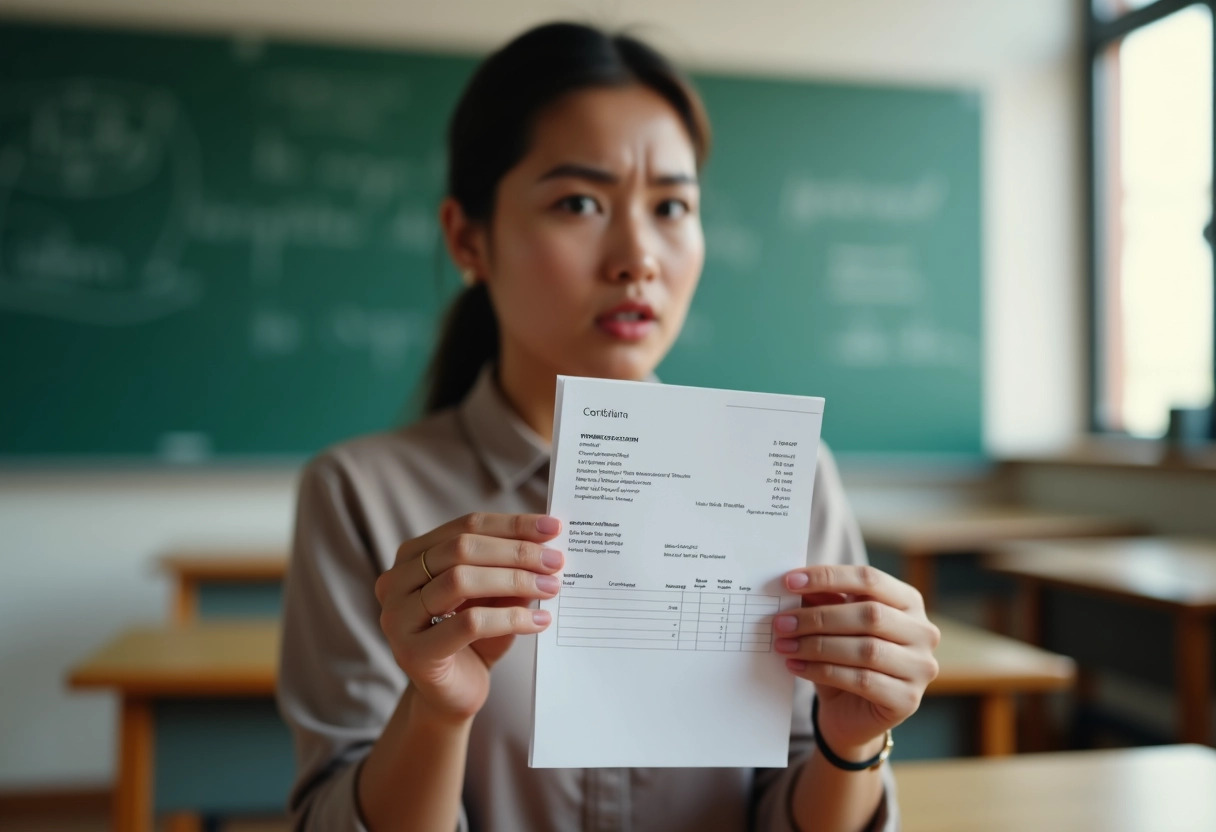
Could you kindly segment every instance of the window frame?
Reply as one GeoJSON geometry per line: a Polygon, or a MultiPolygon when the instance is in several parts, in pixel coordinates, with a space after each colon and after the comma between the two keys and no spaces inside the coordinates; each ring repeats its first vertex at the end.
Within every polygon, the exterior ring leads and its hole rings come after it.
{"type": "MultiPolygon", "coordinates": [[[[1198,5],[1207,6],[1213,17],[1214,32],[1216,32],[1216,0],[1160,0],[1109,19],[1101,18],[1095,10],[1094,0],[1085,0],[1083,126],[1086,157],[1084,190],[1086,238],[1088,333],[1087,375],[1089,383],[1087,425],[1090,434],[1129,436],[1126,431],[1114,429],[1104,424],[1102,410],[1104,358],[1102,345],[1105,289],[1101,265],[1098,214],[1099,210],[1098,189],[1105,185],[1099,167],[1103,162],[1098,145],[1105,139],[1098,135],[1096,121],[1103,115],[1097,97],[1100,90],[1097,82],[1098,62],[1107,46],[1135,31],[1157,22],[1181,10],[1198,5]]],[[[1204,231],[1216,265],[1216,42],[1213,46],[1213,139],[1211,148],[1214,183],[1210,192],[1209,223],[1204,231]]],[[[1212,344],[1213,390],[1216,391],[1216,287],[1214,287],[1212,344]]],[[[1208,408],[1213,415],[1209,423],[1208,438],[1216,441],[1216,396],[1208,408]]]]}

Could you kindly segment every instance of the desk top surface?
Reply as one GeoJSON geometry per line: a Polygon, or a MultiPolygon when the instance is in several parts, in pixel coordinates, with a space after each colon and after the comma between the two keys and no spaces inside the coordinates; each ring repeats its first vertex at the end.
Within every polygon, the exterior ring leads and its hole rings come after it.
{"type": "Polygon", "coordinates": [[[983,564],[992,570],[1015,577],[1033,579],[1046,584],[1096,593],[1173,609],[1184,608],[1202,612],[1216,612],[1216,540],[1196,538],[1147,537],[1128,538],[1061,540],[1009,543],[991,546],[983,564]]]}
{"type": "Polygon", "coordinates": [[[1125,518],[1079,514],[1070,514],[1014,505],[982,505],[928,508],[920,511],[859,513],[858,518],[864,539],[869,546],[895,550],[907,556],[928,556],[978,550],[998,541],[1040,538],[1136,534],[1145,531],[1143,526],[1125,518]]]}
{"type": "Polygon", "coordinates": [[[940,616],[932,616],[943,636],[935,653],[940,669],[939,674],[926,691],[932,695],[956,695],[1013,691],[1044,691],[1070,688],[1074,684],[1076,673],[1075,664],[1071,658],[1050,652],[1017,640],[940,616]]]}
{"type": "Polygon", "coordinates": [[[274,620],[203,621],[187,626],[157,625],[133,628],[118,635],[70,670],[68,681],[73,688],[116,688],[128,695],[268,695],[274,692],[280,639],[280,625],[274,620]]]}
{"type": "Polygon", "coordinates": [[[1047,828],[1056,832],[1146,832],[1210,832],[1216,825],[1216,750],[1203,745],[1180,745],[1149,748],[1031,754],[1003,757],[898,763],[894,765],[904,832],[1022,832],[1047,828]]]}
{"type": "MultiPolygon", "coordinates": [[[[133,628],[121,633],[73,667],[67,681],[74,688],[115,688],[129,695],[267,695],[274,692],[280,636],[277,620],[207,620],[187,625],[153,625],[133,628]]],[[[962,695],[1017,690],[1021,691],[1061,689],[1072,685],[1075,669],[1070,659],[948,619],[935,620],[944,635],[937,652],[941,672],[929,689],[930,695],[962,695]]]]}
{"type": "Polygon", "coordinates": [[[288,557],[282,548],[265,547],[261,548],[229,549],[210,550],[206,549],[184,549],[172,551],[160,557],[158,561],[160,568],[178,580],[224,582],[265,581],[277,581],[282,579],[286,573],[288,557]]]}

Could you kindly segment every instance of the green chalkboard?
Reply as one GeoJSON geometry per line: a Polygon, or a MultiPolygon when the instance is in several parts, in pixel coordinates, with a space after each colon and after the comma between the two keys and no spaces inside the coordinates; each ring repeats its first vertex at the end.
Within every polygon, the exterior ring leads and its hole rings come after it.
{"type": "MultiPolygon", "coordinates": [[[[458,283],[443,262],[435,212],[442,190],[445,122],[476,58],[223,37],[6,23],[0,27],[0,454],[10,461],[71,458],[188,461],[245,457],[303,457],[338,439],[396,424],[407,416],[443,307],[458,283]]],[[[697,75],[717,135],[702,189],[708,260],[686,329],[658,374],[673,382],[826,396],[825,436],[842,452],[981,454],[979,96],[967,91],[907,89],[697,75]]]]}

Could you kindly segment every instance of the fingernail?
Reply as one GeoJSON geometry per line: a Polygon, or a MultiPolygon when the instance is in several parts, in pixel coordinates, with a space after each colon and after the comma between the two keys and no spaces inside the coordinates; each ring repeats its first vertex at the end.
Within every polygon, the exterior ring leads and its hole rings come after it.
{"type": "Polygon", "coordinates": [[[786,665],[791,671],[798,672],[805,670],[807,666],[807,662],[801,660],[791,659],[786,659],[786,665]]]}
{"type": "Polygon", "coordinates": [[[549,612],[545,610],[533,610],[532,617],[535,624],[542,626],[549,624],[551,619],[551,616],[549,612]]]}
{"type": "Polygon", "coordinates": [[[561,525],[558,519],[548,516],[541,516],[536,522],[536,526],[539,532],[543,534],[556,534],[560,529],[561,525]]]}
{"type": "Polygon", "coordinates": [[[550,548],[544,548],[542,551],[541,559],[544,566],[548,568],[557,568],[562,565],[564,559],[561,551],[550,548]]]}
{"type": "Polygon", "coordinates": [[[795,652],[798,648],[799,645],[797,640],[791,639],[776,639],[774,646],[778,652],[788,653],[795,652]]]}
{"type": "Polygon", "coordinates": [[[560,581],[556,576],[548,575],[536,576],[535,580],[537,588],[543,592],[550,594],[555,594],[558,590],[560,586],[560,581]]]}
{"type": "Polygon", "coordinates": [[[809,577],[803,572],[794,572],[787,576],[786,582],[788,587],[792,589],[799,589],[805,587],[809,582],[809,577]]]}
{"type": "Polygon", "coordinates": [[[791,615],[782,615],[776,617],[774,622],[776,630],[784,632],[793,632],[797,627],[798,622],[796,617],[791,615]]]}

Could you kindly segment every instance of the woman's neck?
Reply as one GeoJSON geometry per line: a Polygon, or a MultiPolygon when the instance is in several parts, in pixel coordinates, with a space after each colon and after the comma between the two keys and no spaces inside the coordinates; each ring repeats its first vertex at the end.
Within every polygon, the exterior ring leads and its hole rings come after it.
{"type": "Polygon", "coordinates": [[[508,402],[520,417],[538,436],[551,443],[552,439],[557,369],[505,347],[498,362],[496,383],[508,402]]]}

